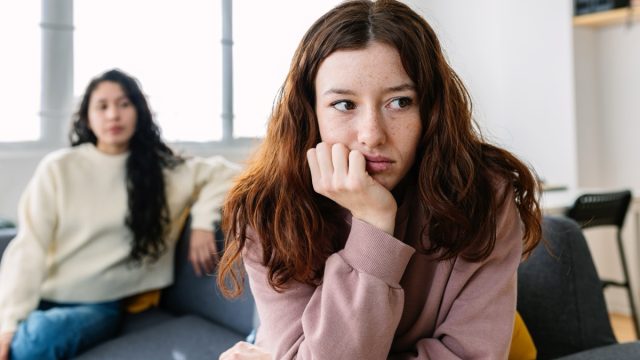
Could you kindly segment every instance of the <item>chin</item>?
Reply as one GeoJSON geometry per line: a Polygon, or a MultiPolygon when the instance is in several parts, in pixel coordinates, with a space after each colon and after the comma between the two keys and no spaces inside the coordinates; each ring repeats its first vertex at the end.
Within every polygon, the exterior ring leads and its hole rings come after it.
{"type": "Polygon", "coordinates": [[[396,183],[395,183],[391,180],[387,178],[382,177],[378,175],[374,175],[373,178],[374,180],[390,191],[395,187],[396,183]]]}

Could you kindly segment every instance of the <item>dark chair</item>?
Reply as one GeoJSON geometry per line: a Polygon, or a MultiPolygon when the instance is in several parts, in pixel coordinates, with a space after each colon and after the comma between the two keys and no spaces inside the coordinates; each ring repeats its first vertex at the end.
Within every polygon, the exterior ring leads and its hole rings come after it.
{"type": "Polygon", "coordinates": [[[577,222],[583,229],[601,226],[612,226],[616,228],[616,236],[621,266],[623,271],[623,281],[616,281],[608,279],[601,279],[603,288],[610,286],[621,287],[626,289],[633,319],[636,336],[640,335],[638,317],[632,290],[630,284],[630,280],[626,256],[621,234],[625,219],[632,196],[631,191],[625,189],[625,191],[602,193],[591,193],[582,195],[576,199],[574,205],[567,211],[566,215],[577,222]]]}

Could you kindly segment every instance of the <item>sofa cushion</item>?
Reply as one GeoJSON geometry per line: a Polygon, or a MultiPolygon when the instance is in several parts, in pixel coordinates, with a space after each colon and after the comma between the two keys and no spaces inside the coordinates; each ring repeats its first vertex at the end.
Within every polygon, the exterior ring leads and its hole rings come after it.
{"type": "Polygon", "coordinates": [[[119,334],[122,335],[140,331],[144,329],[158,325],[162,323],[176,318],[176,316],[158,307],[153,307],[139,313],[133,314],[125,313],[124,316],[122,328],[119,334]]]}
{"type": "Polygon", "coordinates": [[[220,354],[237,342],[244,339],[244,335],[228,330],[196,316],[184,316],[171,320],[166,321],[159,325],[121,336],[87,351],[75,359],[90,360],[108,359],[115,360],[120,359],[195,360],[204,359],[209,360],[218,358],[220,354]]]}
{"type": "Polygon", "coordinates": [[[635,342],[611,345],[577,353],[557,359],[558,360],[611,360],[634,359],[638,359],[640,356],[640,342],[635,342]]]}

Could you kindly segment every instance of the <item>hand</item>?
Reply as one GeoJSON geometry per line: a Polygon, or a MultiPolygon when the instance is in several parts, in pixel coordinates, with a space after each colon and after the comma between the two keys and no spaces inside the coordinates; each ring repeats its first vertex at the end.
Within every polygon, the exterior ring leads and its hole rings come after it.
{"type": "Polygon", "coordinates": [[[216,264],[218,260],[218,254],[214,234],[212,231],[206,230],[192,229],[190,236],[189,261],[191,262],[197,276],[201,276],[204,274],[211,274],[214,272],[216,264]]]}
{"type": "Polygon", "coordinates": [[[321,142],[315,148],[308,151],[307,156],[314,190],[334,201],[351,212],[353,216],[358,218],[392,235],[394,230],[397,205],[390,191],[370,176],[366,171],[366,161],[362,153],[356,150],[350,150],[344,145],[339,143],[331,145],[321,142]]]}
{"type": "Polygon", "coordinates": [[[272,358],[270,354],[262,349],[256,346],[246,342],[238,342],[231,348],[226,351],[220,355],[219,360],[271,360],[272,358]]]}
{"type": "Polygon", "coordinates": [[[0,360],[9,360],[9,357],[10,347],[14,334],[14,332],[7,332],[0,334],[0,360]]]}

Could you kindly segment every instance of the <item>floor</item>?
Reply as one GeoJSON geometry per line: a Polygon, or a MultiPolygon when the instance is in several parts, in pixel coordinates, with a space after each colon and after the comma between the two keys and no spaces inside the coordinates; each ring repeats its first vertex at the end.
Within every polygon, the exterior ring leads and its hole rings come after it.
{"type": "Polygon", "coordinates": [[[633,326],[632,320],[630,316],[613,313],[610,316],[611,323],[616,337],[619,342],[626,342],[633,341],[637,340],[633,326]]]}

